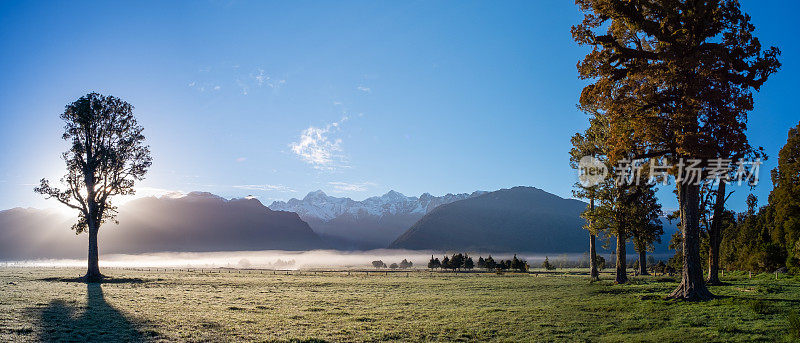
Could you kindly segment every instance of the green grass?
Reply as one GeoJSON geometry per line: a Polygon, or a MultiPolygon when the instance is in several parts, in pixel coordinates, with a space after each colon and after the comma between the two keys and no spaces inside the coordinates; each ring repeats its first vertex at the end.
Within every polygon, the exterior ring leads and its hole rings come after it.
{"type": "Polygon", "coordinates": [[[591,283],[583,277],[480,274],[406,273],[366,276],[362,273],[326,275],[223,274],[202,272],[158,272],[107,269],[105,273],[115,278],[112,283],[90,285],[61,280],[81,275],[78,269],[0,268],[0,341],[122,340],[127,341],[283,341],[291,342],[412,341],[646,341],[706,342],[711,341],[794,341],[792,330],[797,330],[797,314],[790,320],[790,311],[800,308],[800,280],[784,277],[774,281],[774,275],[757,275],[752,280],[743,275],[726,273],[725,285],[711,288],[721,298],[700,303],[665,300],[665,296],[677,285],[673,279],[661,277],[635,278],[629,285],[614,285],[608,280],[591,283]]]}

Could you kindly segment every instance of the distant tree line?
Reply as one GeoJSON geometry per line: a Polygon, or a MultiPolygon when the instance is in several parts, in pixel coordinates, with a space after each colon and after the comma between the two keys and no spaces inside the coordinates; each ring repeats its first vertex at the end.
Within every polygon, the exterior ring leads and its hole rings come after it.
{"type": "Polygon", "coordinates": [[[447,269],[455,271],[460,270],[471,270],[475,268],[484,269],[492,271],[499,271],[514,270],[522,272],[528,271],[529,267],[527,261],[519,259],[515,253],[512,259],[495,261],[491,254],[485,259],[480,255],[476,263],[469,254],[460,253],[450,256],[444,256],[441,260],[437,257],[432,256],[428,263],[428,269],[447,269]]]}
{"type": "Polygon", "coordinates": [[[725,268],[756,271],[770,271],[785,269],[792,273],[800,273],[800,122],[789,130],[786,144],[779,152],[777,167],[770,172],[773,188],[768,197],[768,202],[765,206],[758,208],[758,200],[752,193],[747,199],[747,209],[744,213],[725,212],[722,218],[722,231],[720,255],[721,263],[725,268]]]}
{"type": "Polygon", "coordinates": [[[372,263],[373,268],[379,269],[383,268],[396,269],[407,269],[413,267],[413,262],[408,261],[407,259],[403,259],[400,263],[392,263],[388,266],[381,260],[372,261],[371,265],[372,263]]]}

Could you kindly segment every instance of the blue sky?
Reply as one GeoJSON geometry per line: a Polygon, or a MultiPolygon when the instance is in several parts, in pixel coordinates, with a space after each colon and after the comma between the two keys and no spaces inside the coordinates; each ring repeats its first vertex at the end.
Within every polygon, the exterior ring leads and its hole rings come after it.
{"type": "MultiPolygon", "coordinates": [[[[587,127],[587,117],[574,108],[582,85],[574,66],[587,51],[573,43],[569,30],[582,16],[570,1],[468,2],[316,2],[218,1],[196,2],[4,2],[0,5],[0,207],[57,207],[31,191],[40,177],[58,179],[63,172],[60,114],[66,104],[91,91],[117,96],[133,104],[153,152],[154,164],[146,180],[138,185],[141,195],[202,190],[228,197],[257,196],[265,203],[299,196],[320,188],[332,195],[361,199],[393,189],[408,195],[457,193],[529,185],[569,198],[576,175],[567,165],[570,135],[587,127]]],[[[796,2],[745,2],[743,6],[752,16],[763,44],[781,47],[783,68],[756,95],[756,108],[749,121],[751,143],[763,146],[772,158],[761,168],[762,183],[754,190],[764,204],[771,185],[767,179],[788,131],[800,118],[795,102],[794,81],[798,79],[795,15],[798,9],[796,2]]],[[[739,187],[728,205],[741,211],[748,189],[739,187]]],[[[661,192],[663,205],[674,209],[674,198],[669,189],[661,192]]]]}

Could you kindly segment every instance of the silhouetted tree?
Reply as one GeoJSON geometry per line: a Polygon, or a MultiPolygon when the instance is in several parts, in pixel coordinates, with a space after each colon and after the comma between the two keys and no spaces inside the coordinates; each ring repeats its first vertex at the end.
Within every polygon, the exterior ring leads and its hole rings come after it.
{"type": "Polygon", "coordinates": [[[468,256],[467,256],[464,262],[464,269],[469,270],[473,269],[474,267],[474,263],[472,258],[468,256]]]}
{"type": "Polygon", "coordinates": [[[494,260],[490,254],[485,261],[485,268],[489,270],[494,270],[497,266],[497,264],[494,260]]]}
{"type": "Polygon", "coordinates": [[[543,263],[542,264],[542,268],[544,268],[546,270],[554,270],[556,267],[550,263],[549,258],[547,255],[543,263]]]}
{"type": "Polygon", "coordinates": [[[387,266],[382,260],[378,260],[376,261],[372,261],[372,266],[375,268],[386,268],[387,266]]]}
{"type": "Polygon", "coordinates": [[[486,261],[481,257],[483,256],[479,256],[479,258],[476,265],[477,268],[482,268],[480,269],[486,268],[486,261]]]}
{"type": "Polygon", "coordinates": [[[502,271],[508,270],[510,267],[510,261],[501,260],[497,262],[496,265],[495,269],[502,271]]]}
{"type": "Polygon", "coordinates": [[[40,184],[34,191],[56,200],[79,212],[78,222],[72,227],[78,235],[87,230],[89,235],[88,254],[88,267],[85,277],[88,282],[97,282],[103,277],[99,269],[98,231],[102,224],[107,221],[115,221],[117,209],[112,203],[112,197],[119,195],[130,195],[135,193],[134,187],[135,181],[141,181],[152,164],[149,148],[144,143],[143,129],[138,123],[133,114],[133,106],[118,98],[94,93],[90,93],[69,104],[60,116],[65,122],[63,139],[69,142],[72,147],[61,155],[67,166],[66,175],[60,179],[65,188],[53,187],[47,179],[41,179],[40,184]]]}
{"type": "Polygon", "coordinates": [[[432,255],[431,258],[428,264],[428,268],[431,269],[441,268],[441,263],[438,258],[434,258],[432,255]]]}
{"type": "Polygon", "coordinates": [[[399,267],[397,263],[393,263],[388,267],[391,269],[397,269],[399,267]]]}
{"type": "Polygon", "coordinates": [[[517,258],[516,253],[511,261],[511,268],[521,272],[525,272],[528,271],[528,265],[526,261],[517,258]]]}
{"type": "Polygon", "coordinates": [[[410,268],[414,265],[412,264],[414,263],[407,261],[407,259],[403,259],[400,263],[399,266],[401,269],[405,269],[410,268]]]}
{"type": "Polygon", "coordinates": [[[464,265],[464,255],[460,253],[456,254],[453,254],[450,260],[450,268],[454,270],[462,268],[464,265]]]}
{"type": "Polygon", "coordinates": [[[453,268],[452,268],[452,264],[450,260],[446,255],[442,260],[441,263],[441,268],[446,269],[455,269],[453,268]]]}

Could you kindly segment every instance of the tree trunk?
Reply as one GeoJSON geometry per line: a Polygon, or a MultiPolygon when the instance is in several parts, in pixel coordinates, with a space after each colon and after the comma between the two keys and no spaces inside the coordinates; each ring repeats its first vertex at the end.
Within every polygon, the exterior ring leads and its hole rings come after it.
{"type": "MultiPolygon", "coordinates": [[[[87,272],[84,278],[87,283],[94,283],[102,281],[103,276],[100,272],[99,267],[99,255],[97,238],[101,220],[102,214],[95,197],[95,182],[94,173],[90,170],[85,172],[85,180],[87,191],[87,208],[86,219],[89,237],[88,243],[87,272]]],[[[87,164],[94,167],[94,159],[91,154],[91,144],[86,144],[90,147],[88,149],[87,164]]]]}
{"type": "Polygon", "coordinates": [[[639,265],[640,269],[639,274],[642,275],[649,275],[647,268],[646,253],[646,251],[647,250],[643,249],[637,253],[639,253],[639,265]]]}
{"type": "MultiPolygon", "coordinates": [[[[596,236],[590,232],[590,278],[593,280],[599,280],[599,272],[597,268],[596,240],[596,236]]],[[[590,209],[594,211],[594,199],[593,196],[590,200],[590,209]]]]}
{"type": "Polygon", "coordinates": [[[593,280],[599,280],[599,272],[597,266],[596,243],[596,236],[590,233],[590,278],[593,280]]]}
{"type": "Polygon", "coordinates": [[[616,247],[617,251],[616,260],[616,272],[615,283],[620,284],[627,283],[628,281],[626,270],[626,250],[625,243],[626,239],[625,234],[621,228],[617,234],[617,240],[616,247]]]}
{"type": "Polygon", "coordinates": [[[99,258],[98,243],[97,239],[99,228],[97,225],[90,225],[89,230],[88,265],[87,272],[85,276],[87,282],[97,282],[101,281],[102,277],[99,268],[99,258]]]}
{"type": "Polygon", "coordinates": [[[670,294],[670,298],[689,300],[707,300],[714,297],[707,288],[703,277],[699,249],[699,186],[685,182],[679,183],[678,188],[682,230],[682,256],[683,260],[682,279],[680,284],[677,289],[670,294]]]}
{"type": "Polygon", "coordinates": [[[718,186],[717,193],[713,210],[713,216],[711,225],[709,231],[709,251],[707,284],[712,285],[717,285],[721,284],[719,277],[719,253],[722,236],[722,218],[724,210],[724,206],[726,193],[726,186],[725,182],[720,182],[718,186]]]}

